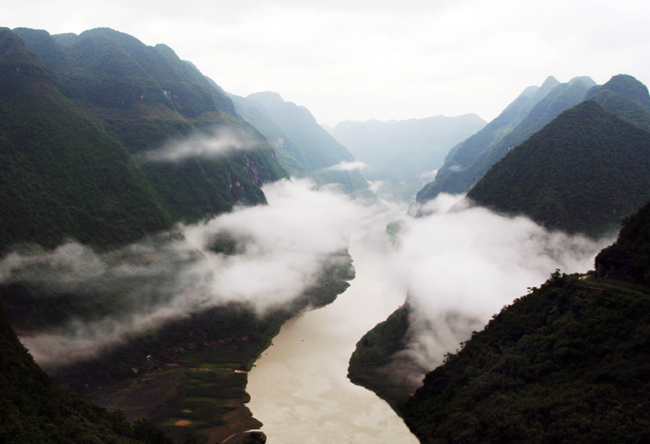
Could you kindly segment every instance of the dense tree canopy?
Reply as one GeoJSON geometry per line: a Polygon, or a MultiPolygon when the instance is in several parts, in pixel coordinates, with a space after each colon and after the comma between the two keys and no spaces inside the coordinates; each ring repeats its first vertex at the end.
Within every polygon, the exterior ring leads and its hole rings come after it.
{"type": "Polygon", "coordinates": [[[524,214],[546,227],[572,232],[581,232],[596,236],[619,229],[621,220],[633,213],[650,198],[650,133],[620,119],[593,101],[586,101],[562,114],[542,130],[513,150],[491,169],[467,196],[479,204],[510,214],[524,214]]]}

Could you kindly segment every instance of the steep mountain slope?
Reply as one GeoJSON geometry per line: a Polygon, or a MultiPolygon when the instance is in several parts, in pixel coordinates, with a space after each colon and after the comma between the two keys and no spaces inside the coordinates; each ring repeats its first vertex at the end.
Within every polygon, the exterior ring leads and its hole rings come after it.
{"type": "MultiPolygon", "coordinates": [[[[266,201],[259,185],[286,175],[266,138],[238,115],[223,90],[163,45],[148,47],[131,36],[107,29],[53,36],[42,30],[0,30],[0,195],[8,207],[0,231],[4,248],[23,241],[37,241],[47,248],[61,246],[53,252],[21,245],[18,253],[3,257],[0,291],[7,304],[10,319],[30,347],[47,335],[73,333],[67,327],[133,320],[143,330],[100,329],[97,344],[82,350],[98,352],[84,362],[74,352],[57,354],[46,370],[76,389],[105,389],[93,398],[112,408],[124,409],[130,420],[147,416],[179,442],[190,432],[216,443],[259,424],[246,408],[246,372],[286,320],[305,310],[332,302],[353,276],[350,257],[345,251],[323,255],[320,268],[313,271],[309,286],[292,300],[261,313],[249,303],[183,306],[173,317],[165,306],[176,289],[162,290],[164,281],[190,261],[204,256],[199,250],[182,251],[180,260],[170,245],[180,234],[147,237],[143,242],[116,249],[111,247],[141,240],[144,235],[171,228],[176,221],[195,221],[228,210],[236,203],[258,204],[266,201]],[[71,246],[88,252],[80,262],[83,276],[93,265],[96,251],[60,242],[69,236],[102,250],[110,265],[81,285],[57,285],[72,264],[44,266],[39,262],[71,246]],[[22,276],[8,276],[21,267],[11,260],[23,254],[33,258],[36,276],[46,269],[56,278],[45,283],[22,276]],[[139,316],[157,306],[165,312],[159,324],[139,320],[139,316]],[[105,347],[103,339],[112,336],[108,330],[125,334],[105,347]],[[124,281],[113,271],[123,265],[124,281]],[[127,383],[107,390],[108,383],[127,383]]],[[[142,436],[162,444],[169,440],[144,420],[128,425],[120,413],[109,415],[57,386],[29,359],[30,365],[12,355],[14,345],[27,355],[13,333],[5,348],[3,332],[6,316],[0,313],[0,340],[3,344],[0,374],[0,442],[96,442],[135,443],[142,436]]],[[[221,252],[218,238],[212,247],[219,254],[235,256],[245,250],[230,238],[221,252]]]]}
{"type": "Polygon", "coordinates": [[[596,258],[596,272],[581,276],[567,276],[558,271],[540,288],[535,288],[493,317],[483,331],[475,332],[458,353],[447,356],[445,363],[427,374],[423,386],[412,395],[402,381],[382,371],[404,339],[408,326],[409,305],[405,305],[361,339],[350,363],[350,376],[352,380],[373,390],[395,408],[422,443],[527,443],[531,442],[578,443],[607,442],[634,443],[647,441],[650,419],[646,401],[650,390],[649,369],[650,315],[650,202],[626,221],[615,244],[603,250],[596,258]]]}
{"type": "Polygon", "coordinates": [[[368,165],[363,171],[365,177],[373,181],[385,181],[381,188],[395,197],[410,201],[415,193],[421,188],[432,173],[440,167],[451,148],[483,128],[486,122],[476,115],[469,115],[454,117],[440,116],[421,119],[414,119],[399,121],[382,122],[375,120],[364,122],[342,122],[328,130],[335,138],[349,149],[356,158],[368,165]]]}
{"type": "Polygon", "coordinates": [[[107,28],[93,29],[77,36],[66,34],[60,38],[51,36],[46,32],[20,28],[15,31],[38,56],[54,71],[58,89],[104,128],[108,134],[125,146],[130,153],[139,155],[140,166],[171,220],[193,221],[229,210],[237,201],[252,204],[266,201],[259,187],[264,183],[281,177],[285,174],[274,158],[273,149],[263,137],[235,114],[231,101],[208,81],[195,67],[180,60],[168,46],[148,47],[133,37],[107,28]],[[192,146],[183,156],[160,158],[156,161],[146,161],[148,151],[160,149],[181,149],[190,134],[192,146]],[[231,143],[221,134],[224,128],[246,142],[246,149],[235,149],[236,143],[231,143]],[[210,148],[221,144],[230,150],[222,154],[210,148]]]}
{"type": "Polygon", "coordinates": [[[494,164],[510,150],[541,129],[563,111],[581,102],[587,91],[596,84],[589,77],[577,77],[567,83],[561,84],[551,77],[537,90],[527,90],[496,119],[479,132],[453,150],[433,182],[424,187],[417,195],[417,201],[423,203],[434,198],[441,192],[456,194],[469,191],[494,164]]]}
{"type": "Polygon", "coordinates": [[[355,161],[354,156],[321,127],[307,109],[290,102],[285,102],[279,94],[271,92],[253,93],[245,98],[232,96],[238,111],[242,115],[260,130],[268,139],[274,141],[279,161],[290,174],[299,177],[309,177],[319,185],[330,184],[338,184],[345,192],[355,196],[370,197],[369,184],[357,169],[339,168],[340,164],[355,161]]]}
{"type": "Polygon", "coordinates": [[[450,357],[445,364],[427,375],[424,384],[408,402],[403,411],[406,423],[423,443],[512,443],[527,442],[583,443],[603,442],[634,443],[647,441],[650,419],[646,406],[649,386],[647,376],[650,360],[647,350],[650,301],[649,291],[614,283],[595,280],[579,281],[575,278],[557,274],[542,286],[504,310],[492,320],[482,332],[475,334],[459,353],[450,357]]]}
{"type": "Polygon", "coordinates": [[[445,160],[445,164],[441,167],[436,176],[437,180],[426,185],[418,194],[417,201],[425,201],[431,199],[441,192],[445,192],[454,194],[463,192],[469,186],[464,183],[468,181],[457,174],[462,170],[469,168],[475,160],[493,144],[497,142],[506,134],[511,131],[529,113],[531,108],[560,83],[553,77],[548,77],[541,87],[532,86],[525,89],[499,116],[489,123],[480,131],[461,143],[452,148],[445,160]]]}
{"type": "Polygon", "coordinates": [[[620,119],[593,101],[586,101],[562,114],[542,130],[512,151],[490,170],[467,195],[477,203],[507,213],[523,213],[545,226],[571,232],[583,232],[596,236],[618,228],[622,220],[650,198],[650,133],[620,119]]]}
{"type": "Polygon", "coordinates": [[[636,213],[626,220],[615,244],[601,251],[595,260],[596,276],[602,278],[616,279],[634,284],[650,287],[650,204],[646,204],[636,213]]]}
{"type": "Polygon", "coordinates": [[[104,409],[91,404],[88,400],[63,388],[40,369],[26,350],[20,343],[6,316],[2,302],[0,297],[0,348],[2,355],[0,362],[0,441],[9,444],[40,443],[96,443],[100,442],[120,444],[153,443],[161,444],[172,443],[162,432],[154,428],[146,421],[139,421],[132,425],[128,423],[120,413],[109,413],[104,409]]]}
{"type": "Polygon", "coordinates": [[[563,275],[558,271],[540,288],[535,288],[494,317],[482,332],[475,333],[460,352],[449,357],[445,364],[428,374],[422,387],[404,406],[402,411],[406,422],[423,443],[600,442],[635,443],[649,440],[650,415],[647,408],[647,398],[650,390],[648,345],[650,341],[650,288],[643,274],[647,274],[649,261],[650,203],[646,205],[626,222],[616,243],[602,252],[596,260],[597,276],[616,278],[600,279],[592,276],[580,277],[563,275]],[[618,278],[645,285],[629,285],[618,278]]]}
{"type": "Polygon", "coordinates": [[[122,145],[110,137],[101,126],[81,111],[58,91],[54,73],[27,50],[20,39],[9,30],[3,28],[0,32],[0,196],[5,208],[0,234],[0,251],[19,241],[35,241],[49,247],[56,245],[67,236],[73,236],[83,242],[93,245],[106,246],[135,241],[146,233],[168,228],[171,221],[145,176],[122,145]]]}
{"type": "Polygon", "coordinates": [[[620,118],[636,125],[643,129],[650,131],[650,98],[647,87],[633,77],[628,75],[618,75],[613,77],[605,85],[592,87],[585,96],[585,100],[593,100],[600,104],[602,107],[615,114],[620,118]]]}
{"type": "Polygon", "coordinates": [[[351,382],[374,392],[388,403],[396,411],[418,387],[414,385],[410,379],[403,377],[407,366],[401,361],[399,367],[392,368],[396,354],[406,349],[408,345],[408,337],[412,308],[408,302],[400,307],[383,322],[377,325],[363,336],[357,343],[349,362],[348,377],[351,382]]]}

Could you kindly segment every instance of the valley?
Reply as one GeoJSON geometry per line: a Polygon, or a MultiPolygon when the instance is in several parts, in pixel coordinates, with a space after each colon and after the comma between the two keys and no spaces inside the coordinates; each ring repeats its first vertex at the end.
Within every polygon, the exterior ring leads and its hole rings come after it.
{"type": "Polygon", "coordinates": [[[6,442],[165,444],[330,443],[574,442],[576,436],[618,436],[622,442],[636,442],[649,422],[643,398],[649,392],[647,355],[650,168],[650,93],[632,76],[621,74],[600,85],[584,75],[563,83],[551,76],[540,86],[528,87],[490,123],[473,114],[386,122],[345,122],[335,127],[322,127],[309,110],[268,91],[239,96],[227,92],[164,44],[149,46],[130,35],[107,28],[53,35],[41,30],[1,28],[0,33],[0,198],[6,207],[0,228],[1,367],[0,440],[6,442]],[[585,390],[582,395],[568,386],[574,381],[585,390]]]}
{"type": "Polygon", "coordinates": [[[334,442],[383,443],[389,442],[416,443],[416,439],[387,404],[372,393],[353,384],[346,377],[349,358],[359,337],[404,302],[403,287],[398,281],[387,279],[392,262],[391,250],[384,228],[386,223],[401,214],[405,208],[398,206],[380,212],[355,230],[351,239],[350,253],[353,259],[356,275],[350,286],[334,303],[316,311],[308,312],[284,325],[273,346],[264,352],[249,375],[250,410],[264,424],[261,429],[268,437],[268,442],[286,444],[299,442],[326,443],[334,442]]]}

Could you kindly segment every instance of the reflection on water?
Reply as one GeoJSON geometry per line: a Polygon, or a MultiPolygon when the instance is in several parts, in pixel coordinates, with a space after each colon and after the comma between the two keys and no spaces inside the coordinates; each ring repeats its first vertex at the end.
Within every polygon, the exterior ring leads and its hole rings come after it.
{"type": "Polygon", "coordinates": [[[406,292],[397,283],[386,282],[384,270],[391,265],[384,233],[379,231],[352,242],[351,252],[357,274],[350,288],[328,307],[307,313],[285,325],[271,347],[263,354],[250,374],[247,389],[252,398],[249,407],[255,417],[264,423],[262,429],[267,435],[269,444],[320,443],[362,443],[366,444],[405,443],[418,443],[416,439],[389,406],[370,391],[354,385],[346,378],[348,362],[358,340],[378,323],[384,321],[404,300],[406,292]]]}

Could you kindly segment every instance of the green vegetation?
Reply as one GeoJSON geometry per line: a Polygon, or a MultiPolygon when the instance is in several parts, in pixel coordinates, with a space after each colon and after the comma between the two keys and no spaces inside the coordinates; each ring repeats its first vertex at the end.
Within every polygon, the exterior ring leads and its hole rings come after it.
{"type": "Polygon", "coordinates": [[[650,132],[650,96],[645,85],[628,75],[617,75],[601,86],[585,89],[594,83],[589,78],[577,78],[566,84],[555,86],[530,109],[518,103],[528,104],[534,100],[523,95],[482,131],[452,150],[436,180],[418,193],[418,201],[425,202],[441,192],[461,193],[469,191],[468,196],[480,204],[508,214],[524,214],[550,228],[598,236],[617,229],[624,218],[632,213],[650,197],[648,190],[648,136],[650,132]],[[509,130],[501,121],[511,122],[509,130]]]}
{"type": "MultiPolygon", "coordinates": [[[[259,316],[251,306],[233,303],[197,313],[167,323],[155,329],[129,337],[121,344],[102,350],[99,357],[65,367],[47,369],[51,375],[68,386],[81,391],[94,401],[115,413],[109,414],[59,386],[36,366],[18,341],[3,312],[0,321],[3,358],[0,364],[1,417],[0,436],[8,438],[2,442],[68,442],[69,437],[79,437],[77,442],[96,442],[85,436],[96,433],[108,442],[129,443],[131,437],[139,439],[143,436],[138,430],[152,437],[148,442],[168,442],[151,424],[158,426],[176,441],[183,441],[188,434],[202,442],[209,436],[222,438],[260,426],[245,406],[249,398],[245,390],[248,372],[262,351],[267,348],[285,321],[306,309],[330,303],[349,286],[348,281],[354,276],[349,255],[343,251],[326,264],[316,282],[288,307],[279,307],[259,316]],[[126,438],[112,438],[113,429],[126,438]],[[132,427],[125,421],[124,416],[130,421],[136,421],[132,427]],[[23,363],[23,357],[28,357],[28,364],[23,363]]],[[[28,319],[33,316],[46,326],[52,321],[50,310],[57,304],[40,304],[14,306],[12,312],[26,328],[31,329],[35,324],[28,319]]],[[[106,306],[97,310],[102,313],[120,313],[119,301],[113,306],[106,300],[106,306]]],[[[72,309],[68,315],[83,316],[83,309],[93,304],[72,309]]],[[[76,299],[70,295],[59,300],[75,306],[76,299]]],[[[69,307],[65,305],[59,312],[62,321],[69,307]]]]}
{"type": "Polygon", "coordinates": [[[410,305],[406,304],[399,308],[385,321],[379,324],[363,336],[357,344],[349,362],[348,377],[352,383],[365,387],[374,392],[381,398],[385,400],[394,408],[406,401],[409,395],[415,388],[406,378],[394,375],[389,367],[393,362],[396,353],[405,349],[407,345],[407,335],[409,327],[409,317],[411,310],[410,305]]]}
{"type": "MultiPolygon", "coordinates": [[[[33,242],[52,249],[70,236],[97,249],[109,249],[147,237],[156,243],[156,232],[168,230],[178,221],[195,222],[232,209],[233,205],[266,203],[260,185],[286,176],[266,138],[235,113],[232,102],[219,87],[164,45],[149,47],[130,36],[106,28],[81,33],[51,36],[47,32],[24,29],[0,29],[0,196],[8,209],[0,229],[0,251],[12,248],[39,249],[27,244],[33,242]],[[166,162],[147,161],[145,152],[188,137],[210,138],[224,128],[245,136],[252,147],[225,155],[166,162]]],[[[57,379],[111,408],[110,414],[57,385],[33,363],[13,334],[2,347],[0,438],[4,442],[171,442],[152,423],[160,426],[178,442],[191,432],[188,442],[238,433],[260,425],[246,408],[246,373],[286,320],[307,308],[331,303],[353,277],[350,256],[342,252],[329,259],[316,283],[288,307],[275,307],[263,316],[246,304],[230,304],[199,312],[127,338],[116,347],[100,350],[100,357],[66,367],[48,369],[57,379]],[[11,349],[19,349],[14,360],[11,349]]],[[[81,293],[21,283],[3,285],[0,290],[7,299],[12,321],[25,332],[63,325],[75,318],[90,321],[132,312],[134,301],[118,288],[107,293],[91,284],[81,293]]],[[[227,239],[213,247],[227,254],[236,247],[227,239]]],[[[252,433],[239,441],[258,441],[260,436],[252,433]]]]}
{"type": "MultiPolygon", "coordinates": [[[[284,322],[304,310],[329,304],[349,286],[348,281],[354,277],[350,256],[345,251],[333,256],[324,266],[316,282],[289,306],[275,308],[262,315],[246,304],[236,303],[220,306],[169,322],[153,330],[129,337],[124,343],[102,350],[99,357],[65,367],[47,369],[56,379],[86,394],[94,401],[112,410],[121,409],[129,420],[148,418],[176,440],[182,440],[189,432],[202,439],[209,435],[225,437],[261,426],[244,405],[250,398],[245,391],[247,375],[259,355],[268,347],[284,322]],[[191,424],[175,425],[180,420],[188,420],[191,424]]],[[[29,306],[27,310],[37,317],[44,316],[37,307],[29,306]]]]}
{"type": "Polygon", "coordinates": [[[417,194],[417,201],[423,203],[434,198],[441,192],[455,194],[464,193],[470,190],[496,162],[513,148],[541,129],[563,111],[581,102],[588,91],[595,83],[589,77],[577,77],[567,83],[561,84],[550,76],[541,87],[529,87],[495,119],[474,135],[451,150],[437,174],[435,181],[428,184],[417,194]]]}
{"type": "Polygon", "coordinates": [[[354,160],[354,156],[321,127],[307,109],[283,100],[279,94],[270,92],[252,94],[245,98],[235,96],[231,96],[239,113],[255,126],[271,141],[275,143],[278,161],[292,176],[310,178],[319,186],[336,183],[348,195],[363,197],[371,197],[368,183],[359,171],[336,171],[329,168],[343,162],[350,162],[354,160]]]}
{"type": "Polygon", "coordinates": [[[118,411],[111,413],[91,403],[83,397],[63,388],[39,368],[19,341],[7,318],[3,307],[0,307],[0,348],[2,352],[0,363],[0,441],[8,444],[47,443],[97,443],[134,444],[138,443],[171,444],[171,440],[146,420],[141,420],[131,424],[126,421],[124,415],[118,411]]]}
{"type": "Polygon", "coordinates": [[[274,157],[273,149],[260,133],[235,114],[232,102],[193,66],[180,60],[171,49],[163,45],[148,47],[132,37],[109,29],[95,29],[78,35],[51,36],[46,32],[21,28],[13,31],[0,29],[0,191],[0,196],[11,211],[6,213],[0,231],[0,251],[20,242],[37,242],[50,249],[69,237],[101,249],[133,242],[146,234],[168,229],[177,221],[194,222],[229,210],[237,203],[251,204],[266,203],[260,185],[286,175],[274,157]],[[214,137],[213,132],[224,125],[249,137],[256,148],[211,158],[194,157],[176,162],[142,162],[131,155],[158,148],[165,142],[191,136],[214,137]]]}
{"type": "Polygon", "coordinates": [[[618,229],[622,220],[633,213],[650,198],[650,133],[620,119],[593,101],[586,101],[562,114],[550,124],[513,150],[491,169],[467,196],[479,204],[510,214],[525,214],[544,226],[569,232],[581,232],[596,236],[618,229]]]}
{"type": "Polygon", "coordinates": [[[135,241],[148,232],[161,230],[170,227],[170,222],[145,177],[123,146],[116,142],[95,122],[59,93],[54,84],[54,74],[23,46],[19,38],[8,30],[0,30],[0,196],[6,208],[0,230],[0,252],[17,241],[34,241],[51,248],[70,235],[85,243],[96,246],[109,246],[135,241]]]}
{"type": "Polygon", "coordinates": [[[585,97],[585,100],[593,100],[597,102],[607,110],[615,114],[620,118],[636,125],[645,130],[650,130],[650,98],[647,87],[633,77],[628,75],[618,75],[613,77],[605,84],[601,86],[596,86],[590,89],[585,97]]]}
{"type": "Polygon", "coordinates": [[[403,407],[403,415],[407,424],[423,443],[585,443],[602,442],[637,443],[649,440],[650,420],[646,404],[650,390],[650,355],[647,350],[650,339],[650,293],[647,289],[591,278],[583,280],[557,272],[540,288],[521,298],[494,317],[482,332],[475,333],[459,353],[449,356],[445,364],[427,375],[423,386],[403,407]]]}
{"type": "Polygon", "coordinates": [[[650,287],[650,202],[626,220],[615,244],[601,251],[595,261],[597,277],[615,279],[650,287]]]}
{"type": "Polygon", "coordinates": [[[647,402],[650,391],[650,281],[645,280],[650,262],[650,203],[627,220],[616,243],[602,252],[596,260],[597,272],[582,276],[562,274],[558,269],[540,288],[535,288],[493,317],[483,331],[474,333],[459,352],[447,356],[445,363],[428,374],[423,385],[400,409],[407,425],[423,443],[592,443],[597,442],[638,443],[650,440],[650,419],[647,402]]]}

